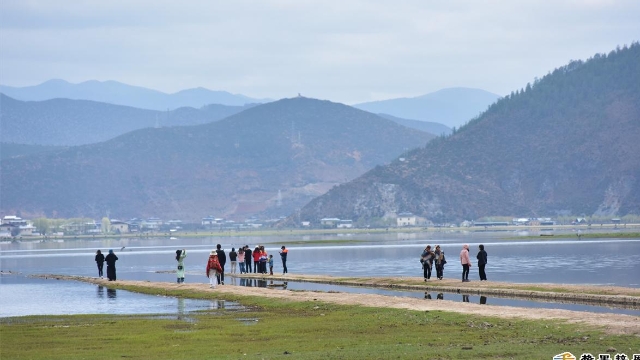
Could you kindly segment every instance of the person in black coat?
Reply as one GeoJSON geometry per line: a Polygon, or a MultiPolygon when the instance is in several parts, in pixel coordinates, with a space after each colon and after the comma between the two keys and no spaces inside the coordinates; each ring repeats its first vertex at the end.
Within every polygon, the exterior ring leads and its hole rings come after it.
{"type": "Polygon", "coordinates": [[[103,278],[103,268],[105,260],[105,256],[101,253],[101,250],[97,250],[95,258],[95,262],[96,261],[99,273],[99,277],[102,278],[103,278]]]}
{"type": "Polygon", "coordinates": [[[486,281],[487,279],[485,271],[485,267],[487,263],[487,253],[484,249],[484,245],[480,244],[482,245],[479,245],[479,251],[477,255],[479,271],[480,280],[482,281],[486,281]]]}
{"type": "Polygon", "coordinates": [[[245,251],[245,272],[247,273],[251,273],[252,271],[252,267],[251,265],[253,260],[252,255],[252,251],[248,245],[246,245],[245,248],[244,253],[245,251]]]}
{"type": "Polygon", "coordinates": [[[115,264],[118,259],[118,257],[114,254],[113,250],[109,250],[109,251],[108,255],[104,258],[107,264],[107,276],[109,281],[116,281],[116,269],[115,264]]]}
{"type": "Polygon", "coordinates": [[[224,251],[221,247],[221,244],[217,244],[216,248],[217,248],[216,252],[217,252],[219,262],[222,268],[222,270],[219,275],[219,284],[224,285],[224,269],[226,262],[227,257],[224,251]]]}

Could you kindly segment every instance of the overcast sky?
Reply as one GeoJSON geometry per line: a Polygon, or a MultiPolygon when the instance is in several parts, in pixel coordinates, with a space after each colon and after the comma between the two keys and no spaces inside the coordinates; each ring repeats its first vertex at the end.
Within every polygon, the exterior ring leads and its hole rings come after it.
{"type": "Polygon", "coordinates": [[[258,97],[281,98],[298,94],[350,104],[357,102],[420,95],[450,87],[473,87],[504,95],[574,59],[584,59],[640,39],[640,1],[636,0],[436,0],[371,0],[298,0],[214,1],[117,0],[97,1],[65,0],[0,0],[0,85],[30,86],[55,78],[77,83],[88,80],[113,80],[171,93],[188,88],[201,87],[258,97]]]}

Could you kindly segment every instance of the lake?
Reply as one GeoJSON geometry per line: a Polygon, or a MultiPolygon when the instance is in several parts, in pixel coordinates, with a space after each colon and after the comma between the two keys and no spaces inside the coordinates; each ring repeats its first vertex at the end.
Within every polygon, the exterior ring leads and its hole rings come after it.
{"type": "MultiPolygon", "coordinates": [[[[531,239],[519,239],[513,234],[485,232],[477,233],[456,232],[455,233],[424,233],[356,234],[297,236],[245,237],[198,237],[173,240],[166,238],[134,238],[83,240],[79,239],[38,242],[0,242],[0,270],[20,274],[0,276],[0,288],[4,304],[17,303],[19,294],[32,293],[35,286],[46,294],[48,288],[59,285],[45,282],[34,284],[26,275],[48,273],[68,275],[97,276],[97,269],[94,260],[95,251],[100,248],[105,254],[110,248],[118,255],[117,270],[119,279],[162,281],[175,281],[175,250],[185,248],[188,254],[185,260],[186,282],[206,283],[205,268],[209,252],[220,242],[227,253],[234,247],[264,245],[269,253],[274,255],[274,273],[281,273],[282,269],[278,253],[281,245],[286,245],[289,250],[288,267],[290,273],[348,276],[423,276],[418,257],[425,246],[439,244],[445,252],[448,262],[444,274],[446,278],[460,278],[461,270],[458,258],[461,247],[467,242],[470,246],[470,255],[475,264],[478,244],[483,243],[488,254],[487,276],[489,280],[524,283],[555,283],[611,285],[631,287],[640,287],[640,239],[555,239],[551,238],[531,239]]],[[[470,280],[478,280],[477,266],[471,269],[470,280]]],[[[34,309],[41,307],[35,300],[34,309]]],[[[91,289],[94,299],[97,290],[91,289]]],[[[78,295],[81,302],[84,296],[78,295]]]]}

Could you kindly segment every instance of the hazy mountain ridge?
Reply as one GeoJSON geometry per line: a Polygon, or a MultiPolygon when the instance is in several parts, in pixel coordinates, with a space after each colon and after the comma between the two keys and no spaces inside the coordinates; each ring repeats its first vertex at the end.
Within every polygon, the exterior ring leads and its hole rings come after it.
{"type": "Polygon", "coordinates": [[[2,128],[1,141],[25,144],[70,146],[101,142],[134,130],[148,127],[163,126],[193,125],[216,121],[244,110],[255,105],[239,106],[229,106],[213,104],[197,109],[184,107],[171,111],[158,111],[141,109],[86,100],[57,99],[42,101],[22,101],[0,94],[0,127],[2,128]]]}
{"type": "Polygon", "coordinates": [[[479,117],[449,137],[432,141],[425,147],[404,155],[405,162],[395,161],[390,165],[377,167],[354,181],[342,185],[313,201],[301,210],[302,219],[313,220],[328,216],[357,219],[378,218],[404,211],[409,211],[438,223],[452,221],[471,220],[490,215],[524,216],[552,216],[558,214],[581,214],[620,215],[640,213],[640,141],[640,46],[636,43],[630,47],[604,55],[597,55],[585,62],[573,62],[552,72],[537,83],[500,100],[479,117]]]}
{"type": "Polygon", "coordinates": [[[76,84],[70,83],[64,80],[54,79],[35,86],[15,87],[0,85],[0,92],[18,100],[27,101],[41,101],[62,98],[77,100],[89,100],[93,101],[159,111],[173,110],[182,107],[189,107],[198,108],[210,104],[218,104],[232,106],[242,106],[253,103],[262,103],[272,101],[268,99],[258,99],[222,91],[209,90],[202,87],[184,90],[171,94],[142,87],[125,84],[115,81],[103,81],[91,80],[76,84]]]}
{"type": "Polygon", "coordinates": [[[488,106],[495,102],[501,96],[480,89],[460,88],[443,89],[429,94],[411,98],[401,98],[355,104],[354,107],[374,113],[382,113],[405,119],[412,119],[443,124],[450,128],[459,127],[486,110],[488,106]]]}
{"type": "Polygon", "coordinates": [[[452,129],[442,124],[433,122],[401,118],[387,114],[381,113],[377,114],[377,115],[393,121],[401,125],[440,136],[441,135],[448,135],[452,133],[452,129]]]}
{"type": "Polygon", "coordinates": [[[54,216],[103,216],[107,211],[118,218],[156,216],[197,221],[203,216],[212,215],[239,218],[255,214],[268,216],[287,215],[337,184],[353,179],[377,164],[388,162],[404,151],[425,144],[432,135],[407,128],[369,113],[340,104],[304,98],[293,98],[257,106],[219,121],[198,126],[140,129],[99,144],[73,147],[65,151],[2,161],[2,187],[13,189],[0,194],[2,212],[54,216]]]}

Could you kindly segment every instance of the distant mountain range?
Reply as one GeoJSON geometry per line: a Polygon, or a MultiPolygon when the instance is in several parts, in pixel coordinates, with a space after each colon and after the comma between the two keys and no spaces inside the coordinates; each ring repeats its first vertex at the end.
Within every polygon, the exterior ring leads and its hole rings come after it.
{"type": "Polygon", "coordinates": [[[393,121],[401,125],[440,136],[441,135],[449,135],[452,131],[452,129],[442,124],[433,122],[409,119],[405,119],[390,115],[388,114],[380,113],[376,115],[393,121]]]}
{"type": "Polygon", "coordinates": [[[57,99],[42,101],[18,101],[0,93],[0,140],[4,143],[69,146],[95,143],[107,140],[131,131],[147,127],[193,125],[216,121],[254,106],[255,104],[243,106],[229,106],[213,104],[197,109],[191,108],[181,108],[171,111],[148,110],[84,100],[57,99]]]}
{"type": "Polygon", "coordinates": [[[40,101],[61,98],[80,100],[88,100],[145,109],[165,111],[185,107],[199,108],[206,105],[215,104],[234,106],[242,106],[253,103],[263,103],[273,101],[269,99],[258,99],[222,91],[213,91],[201,87],[183,90],[172,94],[165,93],[147,88],[129,85],[114,81],[99,81],[93,80],[75,84],[70,83],[64,80],[54,79],[35,86],[15,87],[0,85],[0,92],[15,99],[25,101],[40,101]]]}
{"type": "Polygon", "coordinates": [[[377,165],[384,164],[415,147],[422,146],[435,136],[405,127],[381,117],[340,104],[299,97],[256,106],[221,120],[201,125],[140,129],[104,142],[2,160],[0,186],[11,191],[0,191],[0,212],[7,214],[19,213],[25,216],[71,217],[84,216],[99,218],[108,213],[117,218],[158,216],[196,222],[208,215],[239,219],[254,215],[270,217],[291,214],[314,198],[339,184],[353,179],[377,165]]]}
{"type": "Polygon", "coordinates": [[[501,96],[480,89],[464,88],[448,88],[421,96],[410,98],[402,98],[362,103],[353,106],[360,109],[374,113],[388,114],[399,118],[420,120],[443,124],[450,128],[459,127],[480,114],[501,96]]]}
{"type": "Polygon", "coordinates": [[[587,61],[574,61],[554,71],[540,80],[499,100],[477,119],[472,121],[447,138],[438,138],[385,166],[379,166],[351,182],[339,186],[308,204],[296,216],[304,220],[317,220],[323,217],[334,217],[365,221],[378,218],[391,217],[400,212],[410,212],[436,223],[470,220],[496,215],[530,217],[573,215],[623,216],[627,214],[640,214],[640,73],[640,44],[634,43],[631,47],[613,51],[607,55],[597,55],[587,61]]]}

